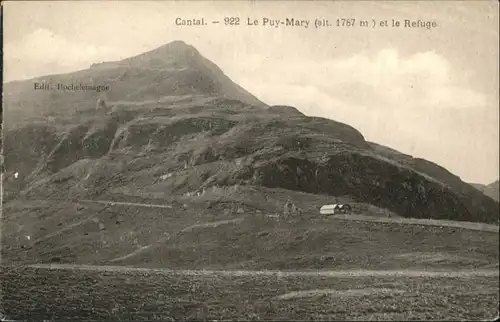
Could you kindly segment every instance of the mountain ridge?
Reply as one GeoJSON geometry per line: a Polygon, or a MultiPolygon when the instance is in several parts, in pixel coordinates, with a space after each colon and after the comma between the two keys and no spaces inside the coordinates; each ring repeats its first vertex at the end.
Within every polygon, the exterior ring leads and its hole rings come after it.
{"type": "MultiPolygon", "coordinates": [[[[302,225],[320,220],[319,207],[326,203],[351,203],[356,214],[493,223],[498,224],[499,204],[439,165],[366,140],[362,133],[350,125],[324,118],[306,116],[293,106],[260,104],[253,95],[232,84],[220,70],[207,63],[192,49],[176,42],[173,54],[168,46],[136,56],[132,67],[111,65],[107,68],[92,67],[71,76],[51,77],[52,82],[76,81],[85,82],[91,77],[94,81],[114,84],[105,96],[94,92],[68,92],[34,91],[32,80],[16,85],[21,94],[9,94],[5,101],[4,158],[4,207],[10,211],[2,219],[10,228],[4,231],[4,240],[16,244],[20,233],[34,237],[30,254],[44,262],[54,256],[72,260],[78,255],[93,261],[108,261],[135,251],[136,245],[116,237],[132,231],[141,236],[144,244],[161,243],[167,234],[176,234],[186,227],[209,221],[234,222],[240,216],[256,216],[252,226],[245,228],[245,241],[255,237],[267,221],[258,219],[263,214],[283,213],[283,203],[290,197],[303,210],[302,225]],[[159,209],[150,213],[122,207],[118,210],[80,204],[79,200],[115,200],[174,205],[167,226],[159,209]],[[102,215],[112,248],[97,256],[89,242],[94,240],[84,233],[86,229],[94,229],[99,234],[105,234],[95,220],[102,215]],[[200,57],[188,62],[195,72],[184,69],[185,55],[200,57]],[[32,200],[44,200],[48,208],[32,206],[32,200]],[[14,125],[8,122],[22,120],[14,125]],[[72,242],[66,243],[63,235],[72,242]]],[[[6,250],[6,258],[21,258],[24,250],[6,250]]],[[[228,230],[226,238],[236,238],[228,230]]]]}
{"type": "MultiPolygon", "coordinates": [[[[125,93],[118,88],[132,81],[143,86],[141,90],[126,94],[140,104],[131,108],[109,102],[110,106],[98,110],[93,106],[76,114],[81,117],[86,114],[88,122],[76,122],[68,134],[56,134],[58,130],[50,130],[51,126],[41,125],[40,131],[50,131],[43,134],[44,141],[41,145],[50,150],[44,152],[50,159],[45,166],[57,171],[86,155],[92,159],[109,155],[115,147],[119,149],[152,143],[156,134],[164,141],[154,143],[168,147],[164,140],[173,130],[172,126],[178,127],[180,137],[168,142],[174,143],[188,133],[195,135],[199,130],[222,136],[217,141],[228,140],[250,152],[252,144],[263,151],[261,145],[247,141],[251,136],[281,135],[282,139],[272,139],[268,143],[289,152],[290,157],[309,160],[307,155],[317,158],[321,149],[326,152],[359,150],[370,159],[374,156],[380,162],[390,162],[423,176],[430,180],[444,183],[460,194],[480,198],[476,191],[445,169],[433,163],[420,158],[414,158],[376,144],[366,142],[361,133],[348,125],[322,118],[306,116],[293,107],[280,105],[267,106],[233,82],[214,64],[202,56],[196,48],[181,41],[174,41],[150,51],[115,62],[107,62],[106,74],[99,70],[98,65],[75,74],[94,79],[93,72],[103,80],[116,73],[116,67],[120,70],[121,83],[114,83],[115,91],[125,93]],[[159,88],[165,76],[161,73],[166,68],[175,68],[165,77],[174,79],[167,84],[175,84],[186,81],[185,67],[197,70],[201,78],[189,79],[192,84],[210,80],[201,85],[178,85],[181,94],[172,97],[192,97],[186,103],[153,101],[171,90],[159,88]],[[79,140],[84,151],[68,150],[62,147],[67,145],[78,146],[73,140],[79,140]],[[145,96],[152,99],[153,104],[140,105],[145,96]],[[147,139],[134,142],[134,132],[147,139]],[[54,157],[60,153],[65,161],[59,164],[54,157]],[[178,125],[165,123],[180,117],[178,125]],[[192,86],[195,90],[186,92],[183,88],[192,86]],[[177,105],[183,105],[183,111],[172,107],[177,105]],[[212,132],[220,125],[223,132],[212,132]],[[196,99],[192,94],[201,94],[201,99],[196,99]],[[259,110],[263,117],[252,115],[259,110]],[[195,127],[186,133],[186,126],[195,127]],[[151,121],[143,121],[148,114],[151,121]],[[169,130],[157,130],[158,126],[169,130]],[[121,69],[124,64],[128,70],[121,69]],[[160,117],[165,121],[157,122],[160,117]],[[147,83],[151,79],[157,82],[147,83]],[[152,130],[143,130],[148,126],[152,130]]],[[[204,157],[225,159],[232,156],[216,155],[212,147],[204,157]]],[[[213,146],[218,143],[205,136],[205,141],[213,146]]],[[[41,92],[54,102],[53,93],[41,92]]],[[[67,77],[74,74],[64,74],[63,81],[67,77]]],[[[87,104],[89,98],[81,97],[87,104]]],[[[12,105],[8,98],[6,106],[12,105]]],[[[107,93],[108,99],[114,93],[107,93]]],[[[223,146],[221,152],[230,146],[223,146]]]]}
{"type": "Polygon", "coordinates": [[[95,109],[97,99],[103,99],[108,102],[128,100],[139,101],[156,100],[162,96],[180,96],[200,94],[236,100],[263,108],[269,107],[228,78],[217,66],[202,56],[195,48],[180,41],[176,41],[139,55],[116,61],[95,64],[90,68],[67,73],[36,77],[28,80],[9,82],[4,84],[4,95],[5,105],[10,107],[10,113],[6,114],[6,122],[7,126],[30,119],[36,116],[43,118],[61,114],[95,109]],[[91,84],[109,86],[110,91],[97,93],[92,91],[59,91],[33,90],[34,82],[39,83],[59,84],[91,84]]]}
{"type": "Polygon", "coordinates": [[[471,183],[472,186],[482,192],[486,195],[499,202],[500,198],[500,180],[496,180],[489,184],[485,184],[471,183]]]}

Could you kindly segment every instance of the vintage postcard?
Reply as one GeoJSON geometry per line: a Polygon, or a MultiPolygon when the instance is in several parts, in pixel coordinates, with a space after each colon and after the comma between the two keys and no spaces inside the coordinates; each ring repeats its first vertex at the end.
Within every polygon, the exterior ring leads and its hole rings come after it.
{"type": "Polygon", "coordinates": [[[238,320],[492,320],[498,317],[499,294],[499,1],[6,1],[2,3],[3,30],[3,76],[0,313],[2,320],[238,320]]]}

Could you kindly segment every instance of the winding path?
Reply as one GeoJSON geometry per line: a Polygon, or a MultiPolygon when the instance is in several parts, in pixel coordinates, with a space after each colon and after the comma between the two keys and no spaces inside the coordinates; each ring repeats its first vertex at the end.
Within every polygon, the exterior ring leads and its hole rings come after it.
{"type": "Polygon", "coordinates": [[[328,271],[276,271],[266,270],[262,271],[250,270],[178,270],[154,268],[143,268],[120,266],[101,266],[68,264],[33,264],[27,266],[35,268],[50,269],[60,269],[116,272],[146,272],[153,273],[210,276],[216,275],[227,276],[275,276],[279,277],[296,276],[347,277],[420,277],[437,278],[441,277],[456,278],[485,277],[499,277],[499,271],[494,269],[468,270],[455,271],[441,270],[430,271],[426,270],[350,270],[328,271]]]}

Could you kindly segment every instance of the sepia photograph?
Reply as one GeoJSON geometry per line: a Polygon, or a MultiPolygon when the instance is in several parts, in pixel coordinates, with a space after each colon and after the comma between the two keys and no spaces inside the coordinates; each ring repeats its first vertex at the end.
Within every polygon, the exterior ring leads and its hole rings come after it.
{"type": "Polygon", "coordinates": [[[0,321],[28,320],[159,321],[335,321],[496,320],[499,315],[499,1],[218,1],[2,1],[2,102],[0,256],[0,321]]]}

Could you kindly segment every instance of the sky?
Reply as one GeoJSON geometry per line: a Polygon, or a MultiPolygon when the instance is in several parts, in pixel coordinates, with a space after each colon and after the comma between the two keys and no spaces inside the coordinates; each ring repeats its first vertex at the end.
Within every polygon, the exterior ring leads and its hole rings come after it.
{"type": "Polygon", "coordinates": [[[438,163],[465,181],[486,184],[499,178],[499,1],[411,1],[405,2],[335,1],[231,1],[129,1],[35,2],[4,2],[4,81],[18,80],[88,68],[92,63],[119,60],[148,51],[175,40],[181,40],[197,48],[201,54],[219,66],[231,79],[268,104],[284,104],[294,106],[307,115],[323,117],[346,123],[358,129],[367,140],[386,145],[402,152],[438,163]],[[309,27],[291,27],[247,26],[248,17],[252,20],[293,18],[313,20],[309,27]],[[240,26],[227,26],[223,23],[204,26],[176,26],[175,19],[179,17],[184,19],[203,18],[208,22],[226,17],[240,17],[240,26]],[[436,28],[380,27],[380,22],[387,20],[390,26],[393,18],[404,24],[405,19],[437,22],[436,28]],[[356,27],[314,28],[314,19],[328,19],[334,26],[337,18],[356,18],[356,27]],[[374,21],[378,24],[375,28],[359,26],[359,20],[374,21]]]}

